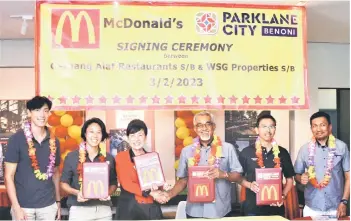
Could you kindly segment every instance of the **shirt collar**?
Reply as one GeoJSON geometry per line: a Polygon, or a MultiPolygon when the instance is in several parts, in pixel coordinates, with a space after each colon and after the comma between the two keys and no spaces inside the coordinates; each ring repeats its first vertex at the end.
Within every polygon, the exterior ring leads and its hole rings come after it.
{"type": "Polygon", "coordinates": [[[203,146],[201,142],[200,143],[201,147],[205,147],[206,148],[211,147],[212,143],[214,139],[214,137],[212,137],[210,141],[207,146],[208,147],[203,146]]]}
{"type": "MultiPolygon", "coordinates": [[[[98,152],[95,158],[94,159],[94,160],[102,155],[101,153],[101,149],[102,148],[98,147],[98,152]]],[[[86,159],[87,159],[91,160],[90,159],[88,155],[88,153],[86,150],[86,159]]]]}
{"type": "MultiPolygon", "coordinates": [[[[42,142],[50,139],[50,132],[49,128],[45,126],[45,129],[46,133],[45,137],[42,142]]],[[[33,141],[34,139],[37,143],[38,142],[34,137],[33,135],[33,141]]]]}
{"type": "MultiPolygon", "coordinates": [[[[262,146],[261,147],[262,151],[265,151],[263,150],[267,151],[267,149],[266,147],[262,146]]],[[[272,147],[269,152],[266,153],[274,152],[273,151],[273,147],[272,147]]]]}
{"type": "Polygon", "coordinates": [[[322,146],[318,141],[319,140],[316,140],[317,146],[323,148],[328,147],[328,145],[329,135],[326,141],[326,145],[322,146]]]}
{"type": "MultiPolygon", "coordinates": [[[[136,156],[135,155],[131,147],[129,150],[130,161],[133,163],[134,163],[134,159],[132,159],[136,156]]],[[[146,153],[149,153],[144,149],[143,147],[143,151],[146,153]]]]}
{"type": "Polygon", "coordinates": [[[44,140],[50,139],[50,132],[49,128],[45,126],[46,135],[44,140]]]}

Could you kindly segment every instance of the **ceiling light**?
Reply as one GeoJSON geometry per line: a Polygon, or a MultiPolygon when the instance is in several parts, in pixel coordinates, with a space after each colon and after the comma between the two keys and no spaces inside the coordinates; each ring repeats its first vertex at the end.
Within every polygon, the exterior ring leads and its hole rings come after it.
{"type": "Polygon", "coordinates": [[[26,35],[26,31],[27,31],[28,24],[26,19],[23,19],[23,20],[20,33],[23,35],[26,35]]]}
{"type": "Polygon", "coordinates": [[[28,23],[26,22],[29,20],[33,20],[34,16],[32,15],[12,15],[9,17],[14,18],[21,18],[22,20],[22,25],[20,31],[21,34],[24,35],[25,35],[28,27],[28,23]]]}

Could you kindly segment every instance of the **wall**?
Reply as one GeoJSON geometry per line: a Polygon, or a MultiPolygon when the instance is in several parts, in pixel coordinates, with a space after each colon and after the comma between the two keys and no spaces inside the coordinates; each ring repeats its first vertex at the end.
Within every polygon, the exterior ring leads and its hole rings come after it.
{"type": "Polygon", "coordinates": [[[35,84],[34,67],[34,41],[31,39],[26,39],[24,40],[0,40],[0,99],[6,100],[15,99],[29,99],[35,95],[35,88],[33,87],[35,84]]]}
{"type": "MultiPolygon", "coordinates": [[[[309,125],[309,118],[311,114],[318,110],[319,97],[318,88],[322,87],[339,88],[350,88],[350,61],[350,48],[348,44],[308,43],[308,88],[310,96],[310,109],[306,110],[286,111],[272,111],[278,122],[276,138],[279,143],[290,150],[293,162],[296,158],[299,148],[310,139],[311,135],[309,125]]],[[[0,99],[30,99],[34,94],[34,68],[21,68],[34,65],[34,46],[32,40],[0,40],[0,99]],[[21,67],[14,69],[2,68],[1,67],[12,66],[21,67]]],[[[148,126],[155,132],[153,134],[157,139],[152,140],[156,149],[160,154],[164,167],[166,179],[171,182],[174,178],[174,170],[173,166],[174,158],[174,113],[171,111],[157,111],[153,112],[147,111],[145,114],[148,126]]],[[[105,119],[108,129],[115,128],[116,111],[104,111],[88,111],[88,117],[97,116],[105,119]]],[[[216,111],[217,135],[224,137],[224,111],[216,111]]]]}
{"type": "Polygon", "coordinates": [[[312,135],[310,131],[309,118],[314,112],[318,111],[319,107],[319,95],[318,88],[350,88],[350,45],[348,44],[311,43],[308,43],[308,86],[310,102],[310,106],[309,110],[301,110],[295,111],[294,116],[290,120],[294,127],[294,130],[290,132],[291,141],[290,146],[292,147],[290,155],[291,154],[293,162],[296,158],[298,151],[302,145],[308,141],[312,135]]]}
{"type": "Polygon", "coordinates": [[[0,67],[33,67],[34,65],[34,43],[33,39],[15,40],[1,40],[0,38],[0,67]]]}
{"type": "Polygon", "coordinates": [[[5,100],[17,99],[18,100],[24,99],[29,99],[35,95],[35,89],[34,84],[35,86],[34,68],[0,68],[0,99],[5,100]]]}
{"type": "Polygon", "coordinates": [[[328,109],[333,110],[337,109],[337,93],[336,89],[319,89],[318,92],[318,107],[321,109],[328,109]]]}

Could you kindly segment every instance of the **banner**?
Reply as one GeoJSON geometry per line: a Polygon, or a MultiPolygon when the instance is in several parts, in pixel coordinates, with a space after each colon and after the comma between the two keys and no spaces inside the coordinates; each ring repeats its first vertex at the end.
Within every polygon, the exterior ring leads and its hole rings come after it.
{"type": "Polygon", "coordinates": [[[94,3],[42,3],[37,3],[36,74],[36,93],[51,97],[56,109],[140,109],[293,109],[308,108],[306,53],[306,16],[304,7],[266,6],[208,3],[112,2],[94,3]]]}

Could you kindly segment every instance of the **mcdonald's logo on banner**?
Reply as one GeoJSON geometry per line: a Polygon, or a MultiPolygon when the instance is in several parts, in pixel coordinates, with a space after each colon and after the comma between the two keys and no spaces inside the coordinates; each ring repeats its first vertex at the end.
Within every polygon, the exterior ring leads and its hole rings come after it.
{"type": "Polygon", "coordinates": [[[270,187],[266,186],[264,186],[263,190],[262,188],[261,196],[261,200],[263,201],[269,199],[267,200],[278,200],[278,196],[277,191],[275,187],[276,186],[271,185],[270,187]],[[267,192],[267,197],[269,198],[265,198],[265,192],[267,192]],[[272,191],[274,194],[274,198],[272,199],[272,191]]]}
{"type": "Polygon", "coordinates": [[[196,197],[201,196],[207,196],[205,197],[209,196],[209,194],[208,185],[201,184],[197,184],[199,185],[196,185],[196,189],[195,194],[196,197]]]}
{"type": "Polygon", "coordinates": [[[93,189],[93,191],[94,196],[99,196],[104,194],[104,186],[101,180],[96,180],[98,181],[89,181],[87,188],[87,196],[92,196],[91,192],[93,189]]]}
{"type": "Polygon", "coordinates": [[[53,9],[52,11],[51,24],[53,36],[53,48],[75,48],[79,49],[90,48],[99,48],[100,44],[100,11],[97,9],[72,9],[68,10],[64,9],[53,9]]]}
{"type": "Polygon", "coordinates": [[[154,168],[149,168],[151,169],[147,169],[143,170],[143,182],[146,183],[156,181],[158,181],[157,170],[154,168]]]}

